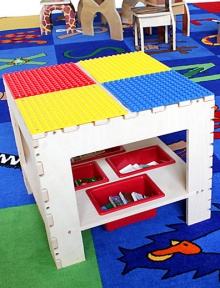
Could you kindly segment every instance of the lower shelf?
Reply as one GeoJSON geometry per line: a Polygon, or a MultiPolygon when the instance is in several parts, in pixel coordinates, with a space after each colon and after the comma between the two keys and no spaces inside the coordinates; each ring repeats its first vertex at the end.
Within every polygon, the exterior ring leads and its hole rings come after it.
{"type": "MultiPolygon", "coordinates": [[[[120,210],[113,213],[108,213],[104,215],[99,215],[99,214],[86,193],[86,188],[76,192],[76,196],[81,230],[85,230],[94,227],[108,223],[133,215],[144,212],[172,203],[188,198],[188,194],[186,190],[186,163],[184,162],[158,138],[150,139],[130,144],[124,146],[126,151],[131,151],[137,149],[154,145],[159,145],[175,160],[174,164],[147,171],[146,173],[156,184],[165,195],[164,197],[143,203],[120,210]]],[[[108,164],[104,158],[102,158],[97,160],[97,162],[105,174],[109,179],[109,183],[117,181],[122,181],[108,164]]],[[[137,175],[144,173],[137,173],[137,175]]],[[[122,178],[126,180],[126,177],[122,178]]],[[[99,187],[100,185],[95,186],[99,187]]]]}

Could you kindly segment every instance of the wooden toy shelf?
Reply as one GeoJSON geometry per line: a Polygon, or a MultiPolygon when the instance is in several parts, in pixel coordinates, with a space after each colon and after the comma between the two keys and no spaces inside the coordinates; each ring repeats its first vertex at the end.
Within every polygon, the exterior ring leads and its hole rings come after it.
{"type": "MultiPolygon", "coordinates": [[[[45,110],[41,121],[36,122],[46,126],[50,121],[55,128],[43,132],[44,128],[36,125],[34,116],[41,112],[36,111],[35,100],[45,101],[44,95],[15,98],[18,88],[13,86],[13,75],[5,75],[4,82],[13,126],[25,183],[29,193],[33,193],[45,224],[50,249],[57,268],[62,268],[85,260],[81,231],[93,227],[184,199],[187,199],[186,214],[186,222],[190,225],[210,218],[212,175],[212,169],[214,114],[214,95],[206,91],[199,91],[200,97],[192,98],[194,91],[184,91],[188,100],[166,105],[167,100],[163,94],[164,105],[136,112],[132,112],[117,106],[112,110],[113,116],[102,120],[96,120],[80,124],[70,125],[67,118],[67,125],[52,122],[57,116],[59,107],[49,101],[44,103],[41,109],[47,104],[49,112],[45,110]],[[93,152],[113,147],[122,146],[128,151],[159,144],[176,162],[176,163],[146,172],[164,193],[164,197],[115,212],[100,216],[91,202],[84,189],[75,191],[71,166],[71,158],[93,152]],[[158,136],[184,130],[187,134],[187,159],[186,164],[156,137],[158,136]],[[119,116],[114,114],[120,110],[119,116]]],[[[97,162],[109,179],[109,183],[120,180],[104,158],[98,158],[97,162]]],[[[62,110],[70,105],[62,103],[62,110]]],[[[89,89],[95,91],[96,87],[90,85],[89,89]]],[[[52,98],[60,99],[54,93],[52,98]]],[[[161,89],[159,85],[156,85],[160,94],[161,89]]],[[[102,97],[103,101],[110,101],[102,97]]],[[[65,93],[71,93],[70,89],[65,93]]],[[[153,95],[156,99],[156,91],[153,95]]],[[[65,101],[65,96],[61,99],[65,101]]],[[[68,94],[69,99],[72,95],[68,94]]]]}
{"type": "MultiPolygon", "coordinates": [[[[162,142],[157,138],[150,139],[131,144],[125,145],[126,151],[131,151],[134,149],[151,146],[157,144],[165,150],[175,158],[176,163],[163,167],[149,170],[145,173],[150,176],[150,177],[165,194],[165,197],[161,198],[131,207],[115,212],[115,211],[106,215],[99,215],[85,192],[88,188],[82,189],[76,192],[81,230],[85,230],[100,225],[141,212],[165,205],[174,202],[179,201],[188,197],[185,185],[186,181],[186,164],[162,142]],[[172,180],[170,179],[170,175],[172,175],[172,180]]],[[[109,181],[108,183],[122,180],[122,178],[118,178],[118,177],[107,163],[104,157],[100,159],[96,160],[99,165],[106,175],[108,175],[109,181]]],[[[140,170],[135,173],[136,175],[144,173],[140,170]]],[[[128,178],[133,176],[124,177],[123,179],[128,178]]]]}

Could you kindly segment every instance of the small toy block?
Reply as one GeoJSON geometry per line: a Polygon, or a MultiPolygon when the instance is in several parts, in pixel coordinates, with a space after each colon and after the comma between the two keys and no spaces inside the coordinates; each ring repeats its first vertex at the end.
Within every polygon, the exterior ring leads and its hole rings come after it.
{"type": "Polygon", "coordinates": [[[34,69],[23,71],[6,74],[3,75],[5,81],[6,81],[9,88],[14,98],[14,99],[37,95],[73,88],[77,87],[91,85],[96,83],[75,64],[71,62],[72,63],[51,66],[34,69]]]}
{"type": "Polygon", "coordinates": [[[111,93],[125,106],[132,112],[137,112],[163,106],[166,106],[178,103],[205,97],[212,94],[211,92],[190,80],[184,77],[176,71],[172,70],[158,73],[139,76],[121,80],[119,80],[103,83],[103,86],[111,93]]]}
{"type": "Polygon", "coordinates": [[[79,65],[85,69],[100,83],[117,80],[127,78],[148,74],[170,70],[169,67],[161,63],[157,60],[151,57],[143,52],[133,52],[129,53],[116,55],[100,58],[91,59],[89,60],[79,61],[79,65]]]}
{"type": "Polygon", "coordinates": [[[61,91],[44,94],[32,97],[27,97],[16,100],[16,103],[25,122],[29,130],[32,135],[65,128],[92,122],[108,118],[111,118],[127,114],[128,112],[115,100],[98,85],[90,85],[77,88],[69,89],[61,91]]]}

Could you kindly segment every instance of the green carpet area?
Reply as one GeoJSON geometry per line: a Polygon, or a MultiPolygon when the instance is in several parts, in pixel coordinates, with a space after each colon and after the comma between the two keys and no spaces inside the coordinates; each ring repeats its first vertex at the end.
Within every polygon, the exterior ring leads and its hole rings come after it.
{"type": "Polygon", "coordinates": [[[44,224],[39,213],[36,205],[32,204],[8,209],[0,210],[0,255],[3,257],[0,257],[0,288],[41,288],[45,287],[52,288],[84,287],[97,288],[102,287],[92,238],[90,230],[83,231],[83,238],[86,257],[87,261],[59,270],[57,270],[51,256],[49,249],[45,231],[44,224]],[[10,239],[16,239],[16,241],[10,241],[10,239]]]}

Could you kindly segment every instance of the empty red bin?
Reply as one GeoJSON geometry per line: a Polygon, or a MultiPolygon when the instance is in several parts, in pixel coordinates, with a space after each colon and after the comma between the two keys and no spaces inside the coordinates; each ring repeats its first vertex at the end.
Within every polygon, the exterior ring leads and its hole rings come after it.
{"type": "Polygon", "coordinates": [[[175,163],[175,160],[168,154],[158,145],[154,145],[156,146],[152,146],[124,153],[106,158],[106,160],[118,176],[119,177],[123,177],[134,174],[138,172],[144,171],[157,168],[175,163]],[[139,166],[138,168],[137,170],[137,166],[139,166]]]}
{"type": "Polygon", "coordinates": [[[90,162],[85,164],[77,165],[72,166],[72,170],[74,181],[75,190],[84,189],[84,188],[93,186],[102,183],[108,182],[109,180],[108,178],[97,163],[97,162],[93,161],[95,162],[90,162]]]}
{"type": "Polygon", "coordinates": [[[152,180],[149,176],[145,174],[135,176],[114,182],[89,189],[86,190],[86,192],[96,209],[99,214],[102,215],[113,212],[146,202],[165,196],[165,195],[160,189],[152,180]],[[136,192],[143,195],[147,196],[147,198],[138,201],[130,202],[130,203],[104,210],[101,208],[109,202],[109,196],[118,196],[120,192],[125,192],[129,194],[136,192]]]}

